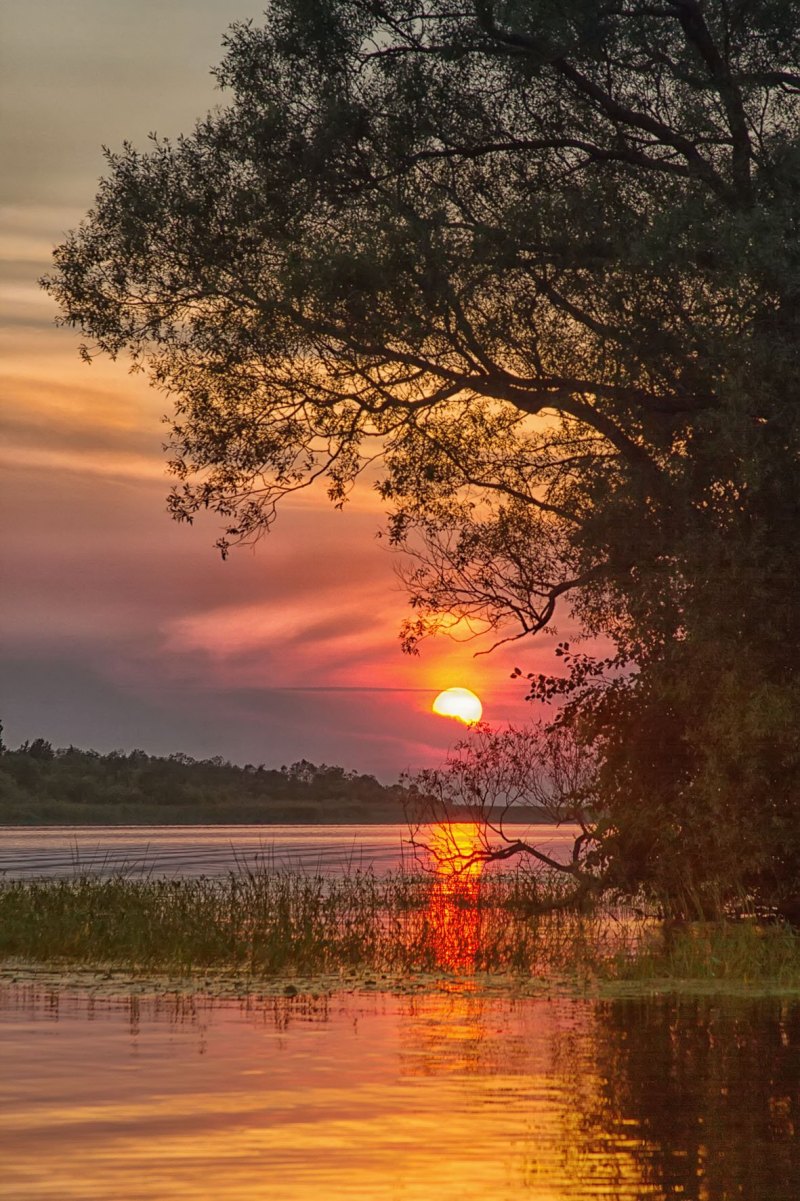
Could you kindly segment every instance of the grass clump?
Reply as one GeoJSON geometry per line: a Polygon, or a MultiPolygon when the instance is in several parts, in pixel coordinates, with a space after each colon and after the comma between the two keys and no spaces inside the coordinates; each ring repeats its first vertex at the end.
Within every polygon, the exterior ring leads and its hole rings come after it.
{"type": "Polygon", "coordinates": [[[667,979],[741,986],[770,984],[780,989],[794,990],[800,988],[800,930],[784,922],[760,923],[754,920],[741,919],[736,921],[660,923],[645,930],[632,953],[617,954],[607,966],[605,977],[622,981],[641,982],[667,979]]]}
{"type": "Polygon", "coordinates": [[[261,973],[321,970],[358,961],[374,953],[387,903],[381,883],[370,875],[330,881],[312,876],[264,873],[259,875],[233,874],[223,879],[134,879],[121,876],[106,878],[87,876],[52,881],[12,882],[0,887],[0,953],[2,957],[71,963],[103,963],[171,970],[211,966],[229,966],[261,973]]]}
{"type": "Polygon", "coordinates": [[[800,990],[800,932],[786,925],[763,926],[754,922],[669,924],[599,907],[587,915],[561,909],[548,913],[542,882],[511,874],[451,880],[402,874],[379,878],[368,872],[332,877],[265,871],[236,873],[220,879],[173,879],[85,876],[45,881],[9,881],[0,885],[0,960],[74,967],[100,965],[147,973],[187,973],[211,969],[230,970],[257,978],[361,972],[407,975],[426,972],[506,975],[589,991],[597,988],[671,991],[692,983],[723,990],[744,987],[786,991],[800,990]]]}
{"type": "Polygon", "coordinates": [[[542,887],[513,876],[445,881],[431,875],[416,877],[401,873],[381,878],[361,871],[335,878],[286,872],[240,872],[221,879],[162,879],[87,875],[44,881],[8,881],[0,886],[0,959],[67,964],[103,964],[162,971],[228,967],[258,975],[329,973],[351,968],[395,972],[494,972],[550,975],[587,968],[601,939],[601,919],[562,913],[545,918],[531,909],[542,907],[542,887]]]}

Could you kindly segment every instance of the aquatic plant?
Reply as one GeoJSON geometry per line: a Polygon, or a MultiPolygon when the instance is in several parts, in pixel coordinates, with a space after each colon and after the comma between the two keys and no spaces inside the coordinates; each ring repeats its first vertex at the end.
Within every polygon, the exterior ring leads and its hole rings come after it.
{"type": "Polygon", "coordinates": [[[658,981],[661,989],[685,981],[716,982],[721,986],[771,984],[786,988],[800,987],[800,932],[785,924],[731,923],[665,923],[637,912],[598,907],[587,913],[547,908],[557,896],[543,896],[560,885],[519,873],[449,876],[397,874],[381,877],[362,871],[334,878],[281,871],[240,871],[223,878],[163,879],[148,877],[77,875],[68,879],[4,882],[0,887],[0,961],[113,966],[144,972],[189,972],[225,968],[253,977],[319,973],[378,972],[406,975],[421,972],[511,975],[549,985],[588,988],[658,981]]]}

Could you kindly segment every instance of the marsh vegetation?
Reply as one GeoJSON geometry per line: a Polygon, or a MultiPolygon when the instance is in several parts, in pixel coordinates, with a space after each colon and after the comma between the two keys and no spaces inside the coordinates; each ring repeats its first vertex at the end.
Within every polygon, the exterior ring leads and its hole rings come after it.
{"type": "Polygon", "coordinates": [[[477,877],[397,873],[380,878],[367,871],[335,877],[277,871],[231,873],[227,878],[169,879],[85,876],[45,881],[7,881],[0,889],[0,959],[6,962],[115,967],[142,973],[199,973],[224,969],[254,980],[320,974],[375,976],[394,984],[420,973],[468,976],[476,973],[534,982],[546,989],[673,991],[688,988],[785,992],[800,991],[800,932],[785,923],[764,924],[751,920],[723,923],[668,923],[638,911],[600,906],[583,913],[553,907],[565,885],[519,872],[477,877]]]}

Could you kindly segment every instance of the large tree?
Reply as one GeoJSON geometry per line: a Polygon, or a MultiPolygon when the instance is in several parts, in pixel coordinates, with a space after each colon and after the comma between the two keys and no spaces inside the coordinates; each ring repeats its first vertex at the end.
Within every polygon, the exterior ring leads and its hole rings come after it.
{"type": "Polygon", "coordinates": [[[800,862],[797,804],[800,630],[796,481],[800,355],[800,6],[776,0],[423,0],[272,0],[263,26],[233,26],[217,77],[229,100],[183,138],[108,155],[108,173],[85,223],[58,249],[49,288],[89,340],[85,354],[129,352],[175,400],[172,513],[183,520],[208,507],[226,518],[222,550],[269,527],[279,498],[323,476],[340,503],[364,465],[380,455],[391,538],[413,555],[408,646],[455,615],[483,623],[501,639],[549,629],[558,611],[614,644],[610,674],[572,658],[566,717],[595,750],[599,858],[609,881],[627,890],[643,887],[706,910],[743,891],[787,905],[800,862]]]}

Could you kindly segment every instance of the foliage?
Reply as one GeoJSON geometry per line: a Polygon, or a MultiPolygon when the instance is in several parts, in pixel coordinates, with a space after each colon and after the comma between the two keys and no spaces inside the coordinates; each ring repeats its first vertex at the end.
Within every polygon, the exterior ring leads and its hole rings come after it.
{"type": "Polygon", "coordinates": [[[140,750],[105,754],[71,747],[55,749],[41,737],[16,749],[0,752],[0,824],[179,824],[402,820],[401,793],[399,786],[383,786],[373,777],[325,764],[318,766],[305,760],[277,769],[247,764],[243,768],[217,757],[200,761],[180,752],[166,757],[151,756],[140,750]]]}
{"type": "Polygon", "coordinates": [[[324,476],[333,500],[342,504],[361,469],[379,453],[391,540],[411,555],[408,582],[415,614],[405,630],[406,646],[460,616],[507,638],[549,629],[560,608],[587,635],[601,635],[634,670],[581,690],[568,713],[598,759],[597,792],[609,820],[605,852],[622,889],[644,888],[704,909],[746,894],[783,907],[796,901],[800,607],[796,604],[800,237],[800,8],[767,0],[681,0],[657,6],[591,0],[433,0],[422,8],[403,0],[272,0],[263,26],[235,25],[217,77],[229,100],[185,137],[112,153],[93,211],[58,250],[49,289],[90,341],[85,354],[127,352],[175,402],[172,511],[182,521],[209,507],[226,519],[222,548],[267,529],[279,498],[324,476]]]}

